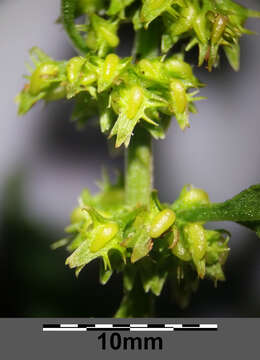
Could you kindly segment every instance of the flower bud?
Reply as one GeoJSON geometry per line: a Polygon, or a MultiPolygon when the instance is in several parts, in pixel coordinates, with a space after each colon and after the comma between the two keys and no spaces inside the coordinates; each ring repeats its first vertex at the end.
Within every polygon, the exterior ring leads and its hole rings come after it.
{"type": "Polygon", "coordinates": [[[72,212],[70,217],[71,223],[71,224],[75,224],[81,222],[83,219],[84,221],[85,216],[82,210],[82,208],[78,207],[76,207],[72,212]]]}
{"type": "Polygon", "coordinates": [[[161,67],[162,63],[158,61],[156,62],[153,61],[153,62],[147,59],[141,59],[137,64],[137,66],[140,70],[143,75],[147,78],[151,80],[158,80],[161,78],[162,72],[161,67]]]}
{"type": "Polygon", "coordinates": [[[184,113],[187,107],[187,100],[186,91],[182,81],[175,79],[170,81],[170,94],[172,99],[174,112],[176,113],[180,113],[180,114],[184,113]]]}
{"type": "Polygon", "coordinates": [[[150,235],[153,238],[157,238],[159,237],[172,226],[176,219],[176,216],[174,212],[170,209],[164,209],[156,215],[151,224],[150,235]]]}
{"type": "Polygon", "coordinates": [[[58,66],[52,63],[41,63],[35,70],[32,74],[31,78],[29,91],[31,95],[37,95],[44,90],[50,86],[51,82],[58,74],[59,70],[58,66]]]}
{"type": "Polygon", "coordinates": [[[197,265],[199,261],[203,258],[206,252],[207,248],[207,242],[205,232],[203,226],[197,223],[190,223],[185,226],[184,231],[185,236],[188,242],[191,254],[194,261],[196,265],[197,265]]]}
{"type": "Polygon", "coordinates": [[[178,258],[183,261],[190,261],[191,259],[191,255],[189,251],[188,247],[185,242],[185,239],[184,239],[182,234],[181,233],[178,241],[175,246],[171,249],[172,253],[178,258]]]}
{"type": "Polygon", "coordinates": [[[209,204],[209,197],[207,193],[203,190],[192,186],[188,187],[187,186],[182,190],[181,194],[180,199],[185,205],[194,205],[198,204],[200,205],[209,204]]]}
{"type": "Polygon", "coordinates": [[[91,72],[93,73],[83,74],[82,75],[82,76],[80,80],[80,85],[87,86],[91,85],[92,84],[96,81],[97,78],[95,73],[91,72]]]}
{"type": "Polygon", "coordinates": [[[137,114],[144,100],[144,93],[143,89],[139,86],[133,86],[128,93],[128,99],[127,104],[126,115],[128,119],[133,119],[137,114]]]}
{"type": "Polygon", "coordinates": [[[115,237],[119,230],[118,225],[115,223],[107,223],[103,225],[101,225],[97,228],[91,243],[90,247],[90,251],[92,252],[96,252],[103,248],[105,245],[115,237]]]}
{"type": "Polygon", "coordinates": [[[185,79],[193,79],[193,75],[191,66],[187,63],[181,59],[174,57],[171,58],[165,61],[165,66],[170,75],[180,78],[185,79]]]}
{"type": "Polygon", "coordinates": [[[70,60],[67,65],[67,76],[70,83],[73,83],[79,79],[80,72],[85,61],[86,60],[82,57],[75,57],[71,59],[70,60]]]}
{"type": "Polygon", "coordinates": [[[114,79],[118,72],[118,68],[120,60],[120,59],[116,54],[110,53],[112,54],[107,55],[103,64],[98,81],[98,91],[100,92],[106,89],[111,83],[114,79]]]}
{"type": "Polygon", "coordinates": [[[58,86],[54,88],[49,90],[44,97],[44,100],[47,101],[56,101],[62,99],[66,97],[66,87],[63,85],[58,85],[58,86]]]}

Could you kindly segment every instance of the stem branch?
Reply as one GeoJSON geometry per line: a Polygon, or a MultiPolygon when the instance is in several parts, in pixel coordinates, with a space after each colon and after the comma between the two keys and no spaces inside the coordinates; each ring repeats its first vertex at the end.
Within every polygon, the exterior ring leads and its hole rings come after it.
{"type": "Polygon", "coordinates": [[[62,18],[64,27],[72,43],[76,49],[80,52],[84,54],[88,52],[88,49],[86,45],[85,41],[78,30],[77,29],[75,25],[76,2],[76,1],[77,0],[62,0],[61,7],[62,18]]]}

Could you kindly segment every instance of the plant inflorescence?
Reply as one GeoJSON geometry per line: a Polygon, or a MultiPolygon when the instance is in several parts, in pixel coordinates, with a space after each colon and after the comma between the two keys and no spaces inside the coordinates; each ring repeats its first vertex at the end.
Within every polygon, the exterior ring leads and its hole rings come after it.
{"type": "Polygon", "coordinates": [[[260,236],[260,185],[255,185],[223,203],[212,203],[205,191],[190,185],[184,186],[178,198],[174,202],[162,203],[153,187],[151,138],[163,139],[173,116],[182,130],[189,127],[189,114],[196,112],[195,102],[204,98],[197,95],[202,84],[195,76],[191,65],[185,61],[185,53],[196,47],[198,48],[198,66],[205,65],[209,71],[218,66],[222,49],[233,69],[238,70],[240,53],[239,40],[242,35],[252,33],[243,26],[249,17],[260,17],[260,13],[246,8],[230,0],[61,0],[61,21],[79,55],[67,61],[55,61],[37,47],[32,48],[31,55],[34,67],[29,66],[28,80],[17,99],[20,114],[25,114],[39,99],[48,102],[64,98],[76,100],[72,118],[82,128],[92,116],[99,115],[101,131],[110,137],[115,137],[115,147],[125,146],[126,159],[125,174],[120,176],[114,185],[105,174],[101,186],[101,191],[93,196],[86,188],[80,196],[78,205],[71,214],[71,223],[66,229],[67,237],[55,243],[53,249],[64,245],[70,253],[65,263],[75,270],[77,275],[92,260],[100,258],[100,282],[105,285],[114,271],[123,273],[124,296],[116,316],[122,317],[151,315],[155,295],[159,296],[166,281],[172,285],[175,301],[182,307],[187,306],[192,293],[196,291],[200,279],[207,277],[216,282],[225,280],[223,268],[229,252],[228,242],[230,235],[226,230],[210,230],[204,227],[206,222],[227,220],[236,222],[253,230],[260,236]],[[121,58],[115,53],[120,41],[119,30],[128,23],[136,33],[131,57],[121,58]],[[85,20],[80,24],[75,21],[78,17],[85,20]]]}

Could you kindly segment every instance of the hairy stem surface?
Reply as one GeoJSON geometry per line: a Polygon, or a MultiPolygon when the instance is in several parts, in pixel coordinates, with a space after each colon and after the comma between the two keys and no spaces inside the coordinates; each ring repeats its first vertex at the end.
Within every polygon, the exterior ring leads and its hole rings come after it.
{"type": "Polygon", "coordinates": [[[84,40],[81,36],[75,25],[76,2],[76,0],[62,0],[61,5],[62,20],[63,22],[64,27],[71,41],[74,46],[80,53],[84,54],[88,52],[88,49],[84,40]]]}

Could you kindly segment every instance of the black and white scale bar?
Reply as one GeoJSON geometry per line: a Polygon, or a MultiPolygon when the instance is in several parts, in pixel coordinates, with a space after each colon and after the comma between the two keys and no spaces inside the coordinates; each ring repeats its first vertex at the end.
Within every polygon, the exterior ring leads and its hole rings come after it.
{"type": "Polygon", "coordinates": [[[45,331],[69,331],[73,332],[82,331],[133,331],[152,332],[156,332],[160,331],[164,332],[175,331],[218,331],[218,324],[44,324],[42,330],[45,331]]]}

